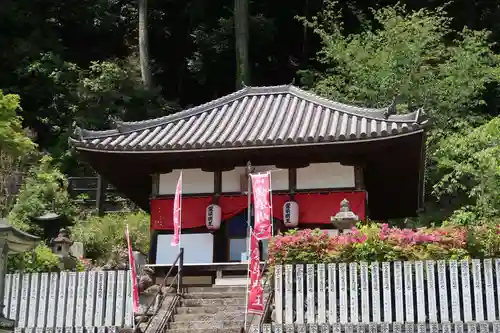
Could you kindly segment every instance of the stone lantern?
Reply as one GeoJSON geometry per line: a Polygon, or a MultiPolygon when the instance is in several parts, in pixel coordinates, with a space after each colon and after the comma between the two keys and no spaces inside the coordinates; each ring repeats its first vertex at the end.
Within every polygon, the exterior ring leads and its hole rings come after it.
{"type": "Polygon", "coordinates": [[[59,232],[56,238],[51,239],[51,244],[53,253],[62,258],[66,258],[70,256],[70,249],[73,244],[73,242],[69,237],[68,233],[66,229],[62,228],[59,232]]]}
{"type": "Polygon", "coordinates": [[[340,231],[350,229],[355,226],[355,224],[359,221],[359,217],[353,213],[348,200],[347,199],[343,199],[340,205],[340,210],[336,215],[331,217],[331,221],[336,228],[340,231]]]}
{"type": "Polygon", "coordinates": [[[6,318],[3,313],[4,303],[4,286],[7,263],[7,255],[26,252],[32,250],[37,245],[39,238],[19,230],[8,224],[5,220],[0,218],[0,298],[0,333],[13,332],[15,325],[15,319],[6,318]]]}
{"type": "Polygon", "coordinates": [[[52,248],[52,252],[59,257],[61,269],[71,269],[76,267],[76,262],[75,258],[71,254],[70,249],[74,242],[69,238],[69,234],[66,229],[62,228],[59,232],[57,236],[51,240],[50,244],[52,248]]]}

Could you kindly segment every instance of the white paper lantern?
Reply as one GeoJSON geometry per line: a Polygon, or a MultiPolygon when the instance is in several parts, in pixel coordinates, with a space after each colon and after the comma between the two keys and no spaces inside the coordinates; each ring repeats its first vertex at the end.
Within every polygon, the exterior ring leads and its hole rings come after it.
{"type": "Polygon", "coordinates": [[[285,226],[288,227],[296,227],[298,226],[299,208],[297,203],[293,201],[289,201],[284,204],[283,209],[283,221],[285,226]]]}
{"type": "Polygon", "coordinates": [[[221,207],[215,204],[212,204],[206,207],[206,225],[207,229],[212,230],[217,230],[220,228],[221,222],[221,207]]]}

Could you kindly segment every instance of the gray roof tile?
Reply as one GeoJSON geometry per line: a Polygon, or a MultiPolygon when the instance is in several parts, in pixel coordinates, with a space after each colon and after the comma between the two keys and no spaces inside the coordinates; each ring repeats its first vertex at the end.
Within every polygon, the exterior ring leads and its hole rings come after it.
{"type": "Polygon", "coordinates": [[[76,137],[69,139],[76,148],[88,149],[128,151],[163,151],[231,148],[251,146],[272,146],[327,142],[340,142],[396,136],[409,132],[420,130],[426,126],[427,121],[420,110],[402,115],[387,115],[388,108],[378,109],[363,108],[330,101],[290,85],[269,87],[247,87],[234,93],[196,107],[171,115],[155,119],[136,122],[124,122],[116,121],[116,129],[103,131],[75,130],[76,137]]]}

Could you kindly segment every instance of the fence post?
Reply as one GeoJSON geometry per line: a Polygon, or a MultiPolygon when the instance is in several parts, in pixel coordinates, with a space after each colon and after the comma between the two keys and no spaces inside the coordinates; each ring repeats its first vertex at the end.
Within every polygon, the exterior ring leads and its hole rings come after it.
{"type": "Polygon", "coordinates": [[[183,290],[183,273],[184,255],[184,248],[180,248],[179,258],[178,275],[178,294],[182,294],[183,290]]]}

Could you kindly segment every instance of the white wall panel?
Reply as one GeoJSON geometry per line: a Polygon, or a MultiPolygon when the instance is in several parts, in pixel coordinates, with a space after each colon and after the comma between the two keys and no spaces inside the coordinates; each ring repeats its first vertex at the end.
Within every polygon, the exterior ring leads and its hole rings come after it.
{"type": "MultiPolygon", "coordinates": [[[[181,234],[180,239],[180,244],[184,249],[184,263],[189,264],[194,264],[213,263],[214,236],[209,233],[200,233],[198,234],[181,234]]],[[[157,242],[156,264],[166,264],[164,265],[172,264],[175,260],[178,254],[178,247],[173,247],[170,245],[173,235],[158,235],[157,242]]]]}
{"type": "Polygon", "coordinates": [[[319,163],[315,164],[312,164],[307,167],[297,169],[297,189],[310,189],[333,188],[344,188],[355,187],[355,178],[354,167],[350,166],[344,166],[339,163],[319,163]]]}
{"type": "MultiPolygon", "coordinates": [[[[214,172],[205,172],[200,169],[185,169],[183,172],[183,182],[182,189],[184,194],[210,193],[214,192],[214,172]]],[[[175,193],[177,182],[180,174],[180,170],[174,170],[167,174],[159,174],[159,195],[170,195],[175,193]]]]}
{"type": "MultiPolygon", "coordinates": [[[[222,193],[235,192],[241,192],[241,186],[240,184],[242,175],[245,175],[245,171],[246,167],[236,167],[235,169],[228,171],[222,173],[222,193]]],[[[270,170],[276,170],[271,173],[271,183],[273,191],[282,190],[288,190],[289,187],[288,182],[288,169],[276,169],[275,166],[270,165],[270,166],[254,166],[254,172],[264,172],[270,170]]]]}
{"type": "Polygon", "coordinates": [[[240,182],[241,176],[245,174],[245,168],[243,167],[236,167],[235,169],[228,171],[222,172],[222,191],[223,193],[232,192],[240,192],[241,188],[240,182]]]}

